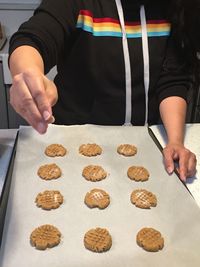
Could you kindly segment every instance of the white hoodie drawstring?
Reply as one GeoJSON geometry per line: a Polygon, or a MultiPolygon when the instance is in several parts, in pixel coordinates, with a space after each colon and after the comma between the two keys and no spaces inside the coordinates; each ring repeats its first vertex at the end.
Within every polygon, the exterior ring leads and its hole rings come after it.
{"type": "Polygon", "coordinates": [[[129,52],[125,26],[123,11],[122,7],[121,0],[115,0],[118,12],[120,22],[122,33],[122,40],[124,57],[125,65],[125,74],[126,92],[126,102],[125,107],[126,105],[125,116],[125,121],[124,125],[131,125],[132,106],[132,99],[131,94],[132,96],[131,81],[131,69],[129,52]]]}
{"type": "MultiPolygon", "coordinates": [[[[126,94],[126,102],[125,121],[124,125],[131,125],[132,107],[132,97],[131,76],[131,71],[130,58],[128,46],[127,36],[125,27],[124,16],[122,7],[121,0],[115,0],[119,17],[120,24],[122,32],[122,41],[124,57],[125,65],[125,72],[126,94]]],[[[149,59],[148,38],[146,22],[145,11],[144,6],[141,6],[140,9],[141,28],[142,32],[142,46],[143,52],[144,72],[144,76],[145,98],[145,126],[148,122],[148,101],[149,81],[150,77],[149,76],[149,59]]]]}
{"type": "Polygon", "coordinates": [[[142,43],[143,53],[144,71],[144,78],[145,96],[145,125],[148,124],[148,100],[149,82],[150,79],[149,74],[149,54],[148,39],[147,28],[145,12],[144,6],[141,6],[140,11],[141,26],[142,32],[142,43]]]}

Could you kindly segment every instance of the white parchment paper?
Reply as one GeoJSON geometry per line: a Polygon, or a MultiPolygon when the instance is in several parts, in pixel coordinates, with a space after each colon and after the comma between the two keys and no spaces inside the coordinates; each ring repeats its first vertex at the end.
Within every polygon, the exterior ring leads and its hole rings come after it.
{"type": "Polygon", "coordinates": [[[39,135],[30,127],[21,127],[20,132],[9,200],[0,257],[0,267],[7,267],[45,267],[49,266],[60,267],[153,267],[157,266],[168,267],[189,267],[200,267],[200,211],[197,205],[187,190],[175,175],[168,176],[164,169],[161,154],[148,134],[147,127],[134,127],[124,126],[118,127],[86,125],[82,126],[61,126],[51,125],[45,135],[39,135]],[[29,240],[32,230],[43,224],[52,224],[59,228],[62,234],[62,241],[58,246],[44,251],[40,251],[31,246],[29,240]],[[113,244],[108,252],[98,254],[85,249],[83,239],[85,232],[94,227],[106,227],[112,236],[113,244]],[[162,251],[154,253],[147,252],[136,244],[136,234],[142,227],[153,227],[161,232],[165,240],[165,245],[162,251]],[[37,194],[48,189],[60,190],[64,197],[64,202],[59,209],[49,211],[45,211],[37,207],[34,202],[37,194]],[[112,202],[105,210],[89,209],[84,203],[85,193],[94,188],[101,188],[108,192],[112,202]],[[133,190],[138,188],[144,188],[156,194],[158,201],[157,207],[147,210],[136,208],[130,201],[130,195],[133,190]],[[101,164],[109,174],[107,178],[99,182],[88,182],[82,176],[82,169],[89,164],[101,164]],[[58,164],[64,173],[58,180],[44,181],[37,176],[37,171],[40,166],[52,162],[58,164]],[[127,176],[127,169],[132,165],[142,165],[150,171],[150,179],[146,182],[133,182],[127,176]],[[87,143],[97,143],[103,148],[103,154],[96,157],[85,157],[78,152],[79,145],[87,143]],[[60,158],[49,158],[44,153],[46,146],[53,143],[59,143],[66,147],[68,151],[67,156],[60,158]],[[133,157],[124,157],[116,153],[117,146],[124,143],[129,143],[137,146],[139,152],[133,157]]]}

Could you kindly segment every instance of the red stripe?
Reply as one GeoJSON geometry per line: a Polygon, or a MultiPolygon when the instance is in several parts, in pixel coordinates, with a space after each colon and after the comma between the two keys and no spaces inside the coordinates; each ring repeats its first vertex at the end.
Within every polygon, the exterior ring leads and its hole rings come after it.
{"type": "Polygon", "coordinates": [[[97,23],[106,22],[111,23],[109,22],[119,24],[119,21],[115,19],[109,18],[93,18],[93,21],[97,23]]]}
{"type": "Polygon", "coordinates": [[[79,14],[81,15],[85,15],[93,17],[93,16],[92,12],[91,12],[87,10],[80,10],[79,14]]]}
{"type": "Polygon", "coordinates": [[[167,20],[148,20],[147,23],[150,24],[158,24],[169,23],[169,21],[167,20]]]}
{"type": "Polygon", "coordinates": [[[91,12],[87,10],[80,10],[79,14],[82,15],[90,16],[93,20],[93,21],[98,23],[103,22],[110,22],[119,24],[119,21],[115,19],[110,18],[106,17],[108,18],[93,18],[93,16],[92,12],[91,12]]]}
{"type": "Polygon", "coordinates": [[[125,25],[130,26],[137,26],[141,25],[141,22],[137,21],[138,22],[125,22],[125,25]]]}

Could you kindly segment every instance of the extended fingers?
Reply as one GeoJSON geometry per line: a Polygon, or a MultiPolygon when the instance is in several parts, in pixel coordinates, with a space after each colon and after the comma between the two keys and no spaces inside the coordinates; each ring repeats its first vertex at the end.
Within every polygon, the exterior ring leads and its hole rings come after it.
{"type": "Polygon", "coordinates": [[[33,114],[34,119],[38,121],[40,121],[42,118],[40,112],[39,112],[31,94],[25,82],[22,78],[21,75],[17,75],[13,81],[13,84],[10,89],[10,102],[11,104],[14,108],[22,117],[27,116],[25,117],[29,117],[28,113],[33,114]]]}
{"type": "Polygon", "coordinates": [[[174,161],[178,163],[177,171],[178,171],[180,179],[183,181],[186,181],[186,178],[194,176],[196,172],[196,156],[191,151],[187,149],[183,146],[166,146],[163,150],[164,159],[165,167],[167,171],[169,174],[173,172],[174,170],[174,161]]]}
{"type": "Polygon", "coordinates": [[[48,123],[52,123],[56,120],[52,114],[52,109],[51,107],[56,103],[58,98],[57,89],[53,81],[52,81],[48,79],[44,76],[39,76],[36,80],[32,79],[32,73],[31,73],[29,78],[29,75],[26,76],[26,82],[35,101],[37,105],[37,107],[45,123],[41,122],[40,126],[42,126],[41,123],[45,126],[47,122],[48,123]]]}
{"type": "Polygon", "coordinates": [[[46,132],[47,127],[48,125],[47,124],[42,117],[42,115],[39,110],[35,101],[25,80],[22,73],[14,77],[12,87],[11,85],[10,92],[10,102],[16,111],[18,113],[31,125],[39,132],[42,133],[46,132]]]}
{"type": "Polygon", "coordinates": [[[46,119],[43,117],[45,117],[44,113],[47,112],[48,112],[51,117],[52,113],[50,102],[46,94],[46,91],[44,83],[44,76],[38,75],[37,73],[29,72],[29,71],[24,74],[24,79],[26,84],[29,89],[31,95],[43,119],[46,119]]]}
{"type": "Polygon", "coordinates": [[[54,83],[48,80],[45,76],[40,73],[32,71],[25,71],[27,72],[16,75],[13,79],[13,83],[10,90],[10,103],[14,108],[22,117],[26,119],[28,123],[34,127],[39,133],[45,133],[48,127],[48,123],[52,123],[54,121],[54,117],[52,115],[52,111],[51,107],[57,100],[57,90],[54,83]]]}
{"type": "Polygon", "coordinates": [[[196,172],[196,157],[192,152],[187,149],[185,149],[181,151],[179,155],[179,171],[180,179],[184,181],[186,181],[186,177],[187,178],[194,176],[196,172]]]}
{"type": "Polygon", "coordinates": [[[163,150],[164,162],[165,167],[167,172],[170,174],[174,171],[174,161],[176,154],[175,156],[175,152],[174,149],[173,149],[169,147],[165,147],[163,150]]]}

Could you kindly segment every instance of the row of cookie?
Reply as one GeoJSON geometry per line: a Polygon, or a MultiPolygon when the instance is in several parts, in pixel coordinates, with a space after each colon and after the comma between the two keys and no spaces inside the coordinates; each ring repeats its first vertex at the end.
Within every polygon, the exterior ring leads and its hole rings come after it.
{"type": "MultiPolygon", "coordinates": [[[[37,206],[43,208],[41,209],[49,210],[58,208],[63,202],[63,195],[57,190],[45,190],[44,192],[40,192],[37,196],[35,200],[37,206]]],[[[108,193],[101,189],[95,188],[86,193],[84,200],[84,203],[90,208],[94,208],[105,209],[110,203],[110,197],[108,193]]],[[[135,206],[140,208],[147,209],[148,209],[157,205],[157,200],[156,195],[145,189],[136,189],[131,193],[130,200],[135,206]]]]}
{"type": "MultiPolygon", "coordinates": [[[[107,173],[101,166],[97,165],[89,165],[84,168],[82,172],[82,176],[87,180],[95,182],[100,181],[106,178],[108,174],[107,173]]],[[[54,163],[50,163],[52,164],[47,164],[40,166],[37,173],[40,178],[47,180],[56,179],[62,176],[62,171],[60,167],[56,164],[54,163]]],[[[141,166],[132,166],[128,168],[127,175],[131,180],[140,181],[147,181],[149,178],[149,173],[147,169],[141,166]]]]}
{"type": "MultiPolygon", "coordinates": [[[[101,155],[103,150],[102,149],[100,146],[94,143],[90,144],[82,144],[79,148],[79,153],[85,156],[90,157],[94,156],[101,155]]],[[[52,144],[48,146],[47,146],[45,150],[45,154],[50,157],[61,157],[66,155],[67,154],[67,150],[63,145],[59,144],[52,144]]],[[[134,156],[137,152],[137,148],[135,145],[127,144],[122,144],[117,147],[117,152],[122,155],[125,156],[134,156]]]]}
{"type": "MultiPolygon", "coordinates": [[[[61,232],[56,227],[52,225],[46,224],[47,225],[42,225],[32,231],[30,238],[31,244],[40,250],[44,250],[47,248],[51,248],[59,244],[61,240],[61,232]]],[[[94,252],[103,252],[107,251],[111,248],[112,244],[112,238],[108,230],[104,228],[97,227],[86,232],[84,236],[83,241],[85,248],[94,252]]],[[[144,227],[138,232],[136,236],[136,243],[147,251],[154,252],[158,251],[164,247],[164,239],[159,231],[151,228],[144,227]]]]}

